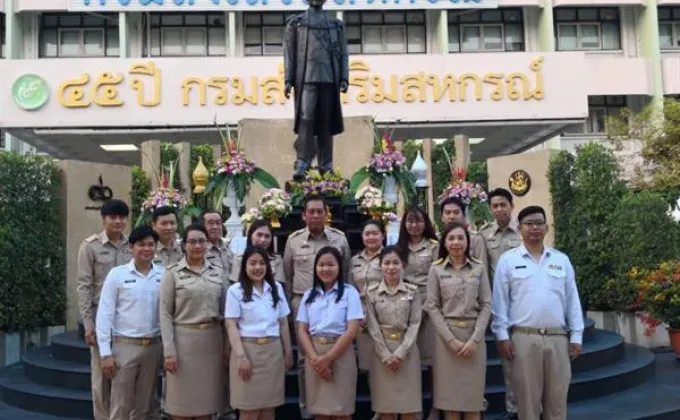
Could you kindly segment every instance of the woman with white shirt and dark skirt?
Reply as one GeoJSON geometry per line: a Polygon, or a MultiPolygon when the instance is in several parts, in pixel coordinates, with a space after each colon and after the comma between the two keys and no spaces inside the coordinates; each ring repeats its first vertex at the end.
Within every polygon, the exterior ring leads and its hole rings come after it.
{"type": "Polygon", "coordinates": [[[303,295],[297,317],[299,342],[304,351],[307,365],[311,367],[306,376],[307,411],[313,415],[315,420],[350,420],[355,411],[356,390],[358,370],[356,358],[352,346],[360,327],[360,322],[364,317],[359,293],[353,286],[346,284],[342,270],[342,256],[336,248],[328,246],[319,250],[315,258],[313,287],[303,295]]]}
{"type": "Polygon", "coordinates": [[[240,420],[273,420],[275,416],[275,408],[285,403],[285,373],[293,364],[292,350],[287,318],[290,312],[281,284],[274,280],[267,250],[260,247],[248,246],[242,257],[238,282],[228,289],[224,315],[230,343],[232,347],[229,366],[231,406],[240,411],[240,420]]]}

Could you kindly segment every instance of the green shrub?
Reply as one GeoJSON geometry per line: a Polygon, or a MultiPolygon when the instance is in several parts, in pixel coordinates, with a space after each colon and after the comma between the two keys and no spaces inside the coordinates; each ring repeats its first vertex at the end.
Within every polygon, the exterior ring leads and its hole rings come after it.
{"type": "Polygon", "coordinates": [[[132,171],[131,202],[131,221],[134,223],[139,217],[141,213],[141,208],[143,201],[151,194],[151,183],[147,175],[140,166],[133,166],[132,171]]]}
{"type": "Polygon", "coordinates": [[[0,274],[0,330],[9,331],[31,330],[41,327],[64,324],[66,296],[65,248],[61,212],[61,184],[58,170],[51,159],[37,156],[21,156],[11,153],[0,153],[0,274]]]}

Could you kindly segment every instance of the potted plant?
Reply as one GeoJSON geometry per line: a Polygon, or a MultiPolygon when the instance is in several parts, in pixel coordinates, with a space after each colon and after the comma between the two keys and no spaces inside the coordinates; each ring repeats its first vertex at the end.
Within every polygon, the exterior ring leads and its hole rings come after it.
{"type": "Polygon", "coordinates": [[[178,226],[178,231],[183,231],[184,217],[198,217],[200,214],[200,209],[190,204],[188,198],[184,196],[180,190],[174,187],[175,174],[177,167],[177,161],[173,161],[162,170],[159,179],[159,188],[151,192],[141,205],[141,213],[135,222],[135,227],[150,223],[152,214],[155,209],[159,207],[167,206],[175,208],[177,212],[178,226]]]}
{"type": "Polygon", "coordinates": [[[637,286],[639,294],[639,304],[641,309],[649,315],[643,319],[652,332],[663,322],[667,327],[671,344],[676,354],[680,359],[680,260],[673,260],[662,263],[655,269],[641,275],[637,282],[637,286]]]}
{"type": "Polygon", "coordinates": [[[351,178],[350,187],[351,191],[357,191],[360,185],[369,179],[369,184],[382,190],[385,200],[391,204],[396,205],[400,191],[404,193],[407,205],[416,197],[415,178],[406,165],[406,158],[402,152],[396,148],[392,139],[392,132],[385,130],[382,134],[376,129],[374,131],[375,149],[367,165],[359,169],[351,178]]]}

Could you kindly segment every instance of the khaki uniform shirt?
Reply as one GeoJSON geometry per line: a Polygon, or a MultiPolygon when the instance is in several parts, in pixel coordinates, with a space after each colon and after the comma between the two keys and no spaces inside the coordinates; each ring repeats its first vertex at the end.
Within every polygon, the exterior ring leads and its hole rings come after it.
{"type": "Polygon", "coordinates": [[[221,239],[219,247],[213,244],[211,246],[207,251],[206,258],[211,264],[221,266],[223,271],[223,281],[225,287],[229,287],[229,275],[231,272],[231,266],[233,258],[233,253],[229,247],[229,242],[222,240],[221,239]]]}
{"type": "MultiPolygon", "coordinates": [[[[283,261],[281,255],[270,255],[269,260],[273,275],[275,281],[281,284],[285,288],[286,280],[283,269],[283,261]]],[[[231,265],[231,271],[229,277],[230,285],[239,281],[239,277],[241,268],[242,260],[242,255],[234,255],[231,265]]]]}
{"type": "Polygon", "coordinates": [[[81,245],[78,251],[78,282],[77,286],[79,313],[86,330],[95,330],[96,310],[105,278],[109,271],[114,267],[128,263],[133,257],[128,245],[128,240],[124,235],[119,245],[114,245],[109,239],[105,232],[89,236],[81,245]]]}
{"type": "Polygon", "coordinates": [[[163,267],[167,267],[180,261],[184,257],[184,253],[178,243],[175,242],[171,247],[165,247],[162,243],[158,242],[154,258],[154,263],[162,265],[163,267]]]}
{"type": "Polygon", "coordinates": [[[417,286],[401,281],[396,289],[390,289],[385,282],[381,281],[380,283],[369,286],[367,294],[367,329],[373,340],[375,349],[384,364],[392,356],[404,360],[411,350],[416,341],[422,317],[422,307],[420,295],[417,286]],[[394,352],[390,352],[386,344],[383,329],[401,333],[401,342],[394,352]]]}
{"type": "Polygon", "coordinates": [[[166,268],[161,282],[159,310],[160,325],[165,357],[175,356],[176,352],[174,328],[175,324],[197,324],[222,321],[225,294],[223,283],[223,275],[221,266],[215,265],[206,260],[201,271],[197,272],[189,267],[184,257],[180,262],[166,268]]]}
{"type": "Polygon", "coordinates": [[[368,256],[365,250],[352,257],[350,264],[351,267],[348,278],[348,282],[355,285],[359,292],[365,312],[366,298],[366,292],[370,286],[380,284],[383,278],[383,274],[380,265],[380,258],[379,253],[370,258],[368,256]]]}
{"type": "Polygon", "coordinates": [[[466,264],[458,270],[454,269],[448,258],[444,258],[435,262],[431,269],[428,277],[427,296],[425,308],[439,334],[447,343],[456,338],[449,327],[447,320],[452,319],[463,319],[474,322],[474,331],[471,337],[474,341],[479,342],[484,340],[484,336],[491,314],[491,291],[488,276],[488,272],[484,265],[477,261],[467,260],[466,264]]]}
{"type": "Polygon", "coordinates": [[[286,243],[283,259],[283,267],[287,283],[293,295],[302,295],[313,286],[314,261],[317,253],[320,249],[326,246],[332,246],[336,248],[340,251],[343,258],[342,265],[342,271],[346,277],[349,272],[351,253],[345,234],[340,230],[330,227],[326,227],[320,237],[314,238],[309,230],[306,228],[301,229],[291,234],[286,243]]]}
{"type": "Polygon", "coordinates": [[[424,301],[426,290],[428,273],[432,264],[437,258],[439,244],[436,240],[423,238],[421,242],[415,245],[409,243],[408,256],[407,264],[403,272],[403,278],[407,282],[418,286],[421,297],[424,301]]]}
{"type": "Polygon", "coordinates": [[[495,274],[495,270],[501,255],[505,252],[521,245],[522,243],[521,235],[517,223],[513,219],[506,229],[501,230],[496,222],[489,225],[479,232],[484,240],[487,256],[489,271],[489,278],[493,279],[495,274]]]}

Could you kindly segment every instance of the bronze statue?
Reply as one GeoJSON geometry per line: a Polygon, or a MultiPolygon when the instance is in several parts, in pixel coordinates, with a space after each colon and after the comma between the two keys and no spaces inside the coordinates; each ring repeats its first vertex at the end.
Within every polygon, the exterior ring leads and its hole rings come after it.
{"type": "Polygon", "coordinates": [[[340,93],[347,92],[349,76],[348,55],[343,23],[335,18],[329,18],[323,9],[324,0],[309,0],[309,7],[306,12],[291,17],[287,23],[284,41],[285,97],[290,98],[290,88],[294,88],[295,119],[294,130],[297,135],[295,146],[297,157],[295,164],[293,179],[298,180],[303,178],[315,155],[319,169],[324,172],[333,170],[333,136],[342,133],[344,129],[341,106],[340,93]]]}

